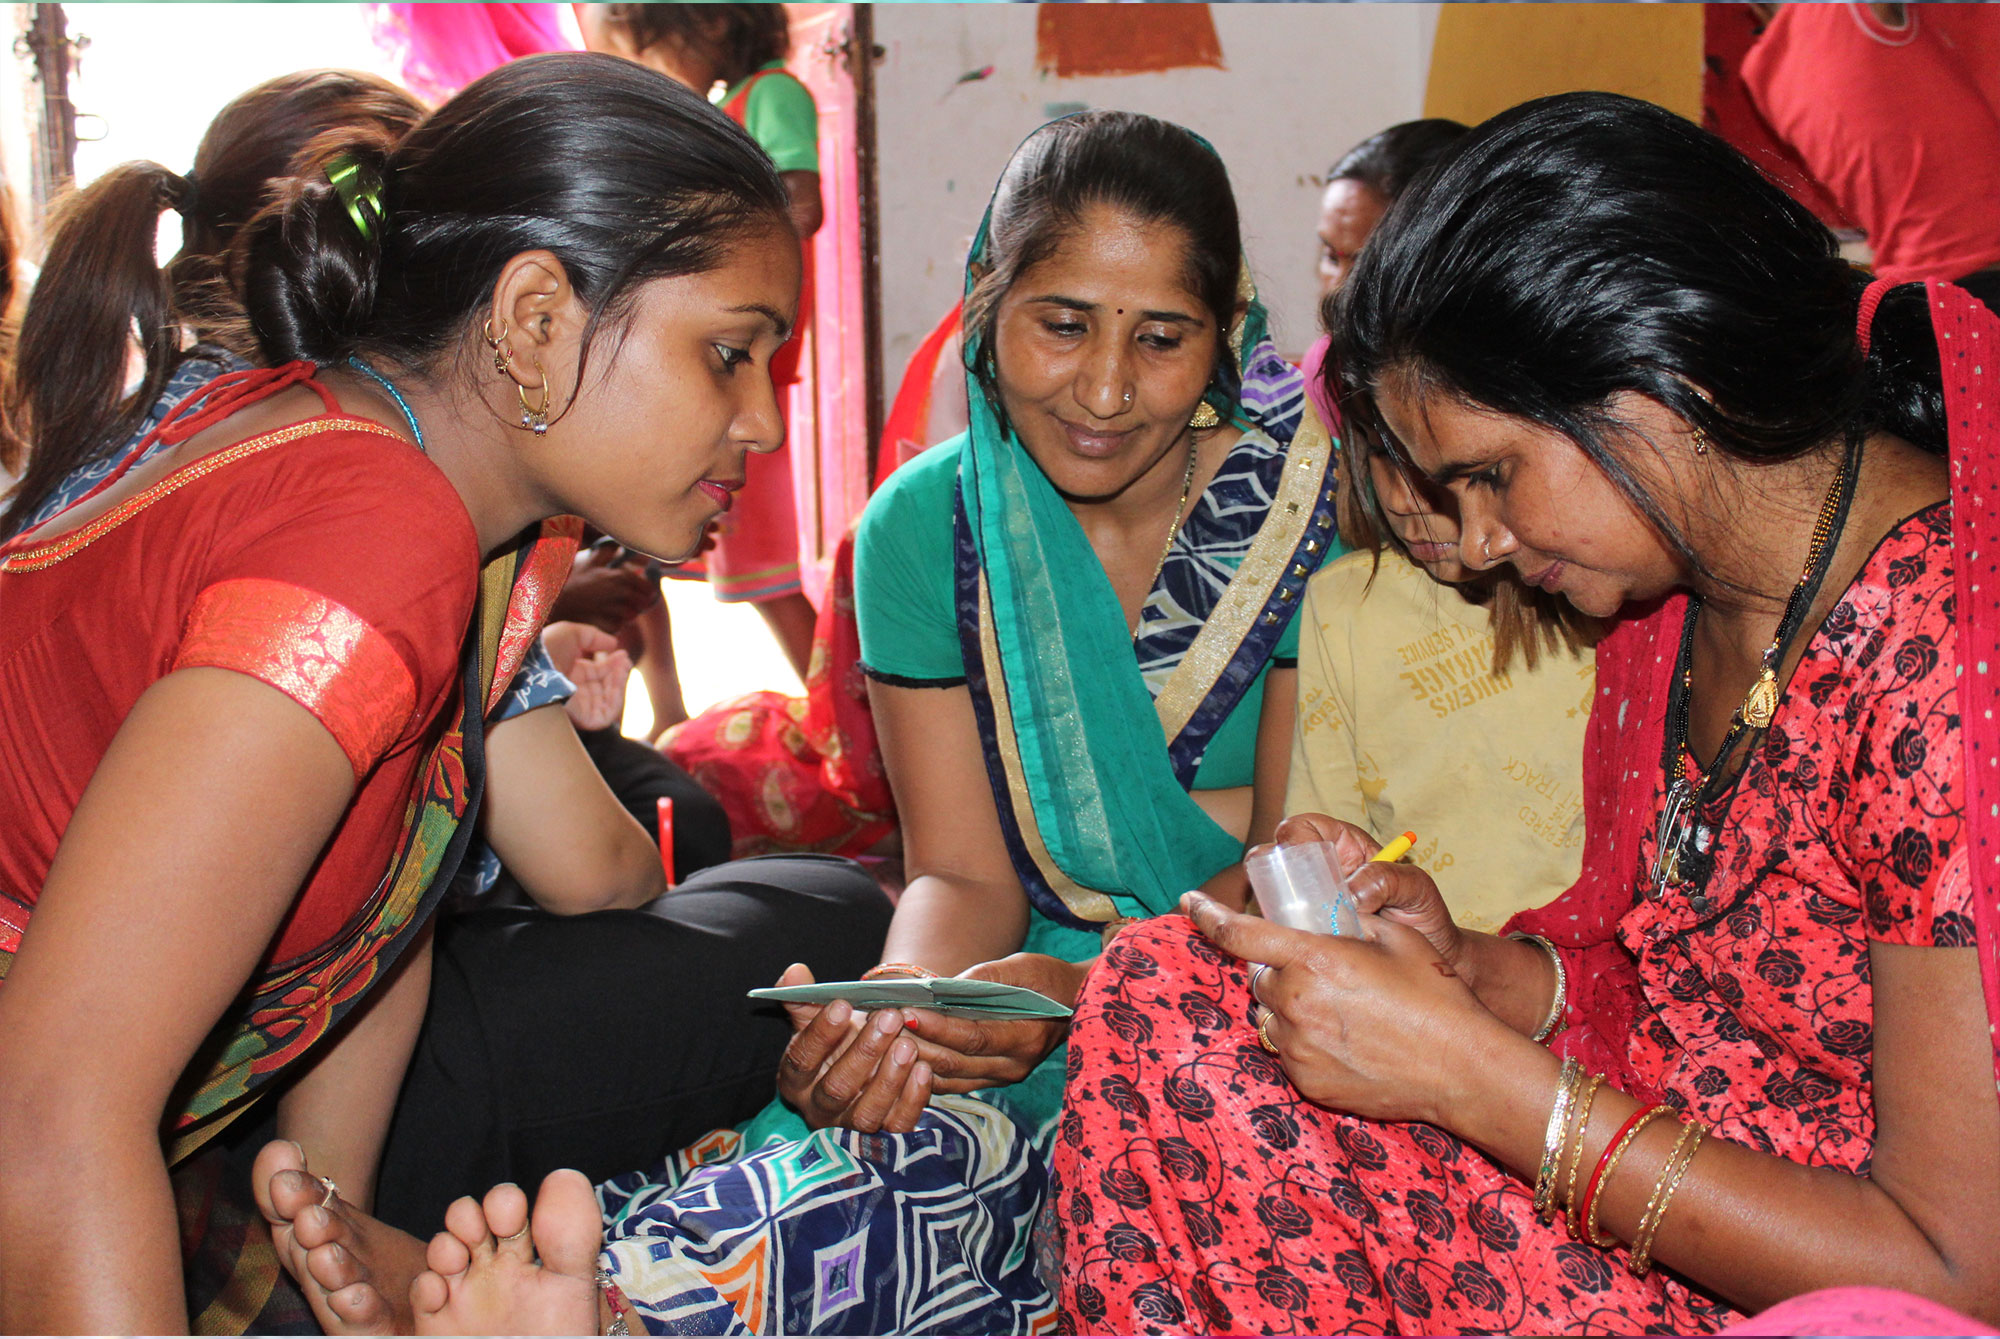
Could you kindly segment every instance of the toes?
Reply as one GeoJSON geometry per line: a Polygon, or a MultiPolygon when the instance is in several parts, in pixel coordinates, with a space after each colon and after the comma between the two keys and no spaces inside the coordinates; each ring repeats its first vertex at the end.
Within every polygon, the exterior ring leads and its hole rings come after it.
{"type": "Polygon", "coordinates": [[[259,1208],[270,1222],[277,1224],[289,1221],[303,1204],[290,1197],[291,1211],[287,1211],[277,1203],[272,1180],[283,1173],[295,1176],[310,1183],[305,1156],[299,1145],[288,1140],[273,1140],[266,1144],[256,1157],[252,1173],[253,1192],[259,1208]]]}
{"type": "MultiPolygon", "coordinates": [[[[446,1278],[455,1277],[465,1272],[471,1265],[474,1249],[454,1231],[444,1231],[433,1236],[426,1250],[425,1262],[429,1271],[446,1278]]],[[[447,1223],[451,1219],[448,1212],[447,1223]]]]}
{"type": "Polygon", "coordinates": [[[499,1239],[497,1249],[515,1254],[524,1262],[532,1262],[532,1246],[527,1235],[529,1224],[529,1203],[525,1192],[512,1183],[502,1183],[489,1190],[482,1203],[486,1223],[493,1236],[499,1239]]]}
{"type": "MultiPolygon", "coordinates": [[[[445,1278],[436,1272],[426,1271],[415,1276],[410,1286],[410,1300],[413,1313],[419,1317],[429,1317],[442,1310],[450,1299],[450,1290],[445,1278]]],[[[448,1237],[448,1233],[439,1237],[448,1237]]]]}
{"type": "Polygon", "coordinates": [[[350,1334],[394,1334],[393,1316],[385,1300],[371,1284],[356,1283],[329,1294],[326,1303],[350,1334]]]}
{"type": "Polygon", "coordinates": [[[482,1249],[491,1250],[493,1238],[485,1212],[480,1203],[467,1196],[456,1200],[447,1210],[444,1222],[447,1234],[457,1239],[466,1248],[468,1261],[473,1253],[482,1249]]]}
{"type": "Polygon", "coordinates": [[[602,1215],[588,1178],[573,1170],[558,1170],[544,1179],[532,1215],[534,1246],[545,1268],[573,1277],[594,1278],[603,1238],[602,1215]]]}
{"type": "Polygon", "coordinates": [[[370,1276],[353,1254],[338,1242],[331,1242],[307,1249],[305,1257],[307,1268],[315,1282],[328,1294],[359,1284],[369,1284],[370,1276]]]}
{"type": "MultiPolygon", "coordinates": [[[[347,1242],[351,1235],[345,1222],[337,1215],[316,1200],[313,1204],[303,1207],[292,1220],[294,1238],[300,1246],[309,1251],[330,1244],[347,1242]]],[[[320,1195],[324,1199],[324,1188],[320,1195]]]]}
{"type": "Polygon", "coordinates": [[[281,1225],[297,1226],[303,1214],[319,1206],[326,1198],[326,1187],[322,1181],[303,1170],[287,1168],[260,1182],[260,1201],[268,1204],[267,1215],[274,1226],[281,1225]]]}

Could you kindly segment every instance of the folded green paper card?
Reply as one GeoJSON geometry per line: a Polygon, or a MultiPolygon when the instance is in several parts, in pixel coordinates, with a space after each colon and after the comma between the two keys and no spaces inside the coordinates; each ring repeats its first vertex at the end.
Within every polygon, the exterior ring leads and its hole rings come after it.
{"type": "Polygon", "coordinates": [[[824,1004],[844,999],[857,1010],[868,1011],[887,1008],[924,1009],[950,1015],[1002,1019],[1066,1018],[1073,1010],[1035,991],[1001,983],[952,977],[926,979],[888,978],[872,981],[832,982],[798,986],[753,989],[747,993],[751,998],[785,1003],[824,1004]]]}

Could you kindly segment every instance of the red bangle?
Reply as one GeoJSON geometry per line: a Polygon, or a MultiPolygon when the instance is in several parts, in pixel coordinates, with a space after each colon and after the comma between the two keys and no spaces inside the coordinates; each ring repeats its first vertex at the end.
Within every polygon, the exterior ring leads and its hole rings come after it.
{"type": "Polygon", "coordinates": [[[1615,1239],[1599,1237],[1597,1230],[1597,1198],[1602,1182],[1644,1125],[1659,1115],[1671,1113],[1672,1108],[1664,1105],[1639,1108],[1625,1121],[1607,1144],[1589,1180],[1582,1203],[1578,1207],[1577,1219],[1583,1226],[1582,1239],[1602,1249],[1616,1245],[1615,1239]]]}

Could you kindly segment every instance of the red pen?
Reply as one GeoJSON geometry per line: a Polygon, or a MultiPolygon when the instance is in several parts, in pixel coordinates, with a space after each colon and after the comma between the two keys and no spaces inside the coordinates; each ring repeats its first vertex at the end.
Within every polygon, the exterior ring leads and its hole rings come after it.
{"type": "Polygon", "coordinates": [[[670,888],[676,883],[673,847],[673,799],[662,796],[657,801],[657,825],[661,859],[666,885],[670,888]]]}

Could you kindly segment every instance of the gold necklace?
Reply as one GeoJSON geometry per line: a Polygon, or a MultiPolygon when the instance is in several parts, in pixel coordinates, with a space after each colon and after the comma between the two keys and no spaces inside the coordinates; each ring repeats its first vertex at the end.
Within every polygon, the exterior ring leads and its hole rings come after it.
{"type": "Polygon", "coordinates": [[[1805,565],[1787,601],[1777,631],[1762,656],[1759,674],[1735,713],[1697,794],[1686,773],[1694,633],[1701,610],[1700,596],[1690,596],[1676,663],[1676,689],[1670,696],[1662,762],[1670,786],[1656,828],[1652,895],[1658,900],[1671,887],[1691,886],[1691,901],[1698,915],[1708,915],[1704,871],[1688,872],[1690,839],[1695,847],[1695,866],[1707,864],[1713,831],[1698,819],[1724,794],[1733,790],[1742,773],[1729,774],[1728,763],[1747,733],[1768,729],[1779,703],[1776,671],[1792,638],[1797,634],[1825,575],[1859,469],[1862,439],[1852,436],[1816,520],[1805,565]]]}
{"type": "MultiPolygon", "coordinates": [[[[1762,656],[1759,676],[1746,695],[1737,714],[1752,728],[1763,729],[1769,726],[1775,714],[1779,699],[1776,670],[1786,642],[1805,612],[1802,608],[1787,608],[1781,618],[1780,627],[1762,656]]],[[[1849,477],[1850,461],[1844,457],[1817,517],[1804,568],[1793,590],[1789,604],[1799,604],[1812,585],[1812,579],[1821,567],[1849,477]]]]}
{"type": "Polygon", "coordinates": [[[1183,486],[1177,506],[1158,560],[1147,586],[1147,596],[1157,582],[1183,521],[1191,490],[1197,459],[1197,449],[1194,437],[1191,433],[1187,465],[1184,475],[1183,486]]]}

